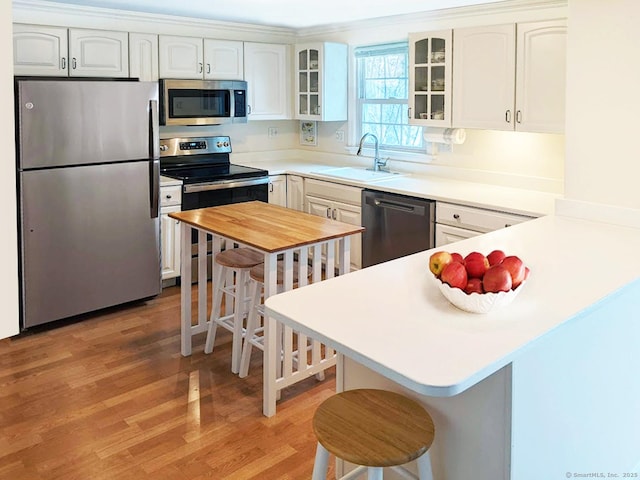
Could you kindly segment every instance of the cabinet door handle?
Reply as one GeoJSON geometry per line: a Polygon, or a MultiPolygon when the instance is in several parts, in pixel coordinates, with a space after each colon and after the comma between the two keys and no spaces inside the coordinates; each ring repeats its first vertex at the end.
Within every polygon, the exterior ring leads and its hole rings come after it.
{"type": "Polygon", "coordinates": [[[516,122],[520,124],[522,119],[522,117],[521,110],[517,110],[516,115],[516,122]]]}
{"type": "Polygon", "coordinates": [[[333,209],[332,214],[332,219],[335,220],[337,219],[337,216],[336,209],[333,209]]]}
{"type": "Polygon", "coordinates": [[[72,69],[74,69],[75,71],[77,64],[76,59],[74,56],[72,59],[72,69]]]}
{"type": "Polygon", "coordinates": [[[459,214],[453,214],[453,218],[456,220],[459,220],[460,216],[459,214]]]}
{"type": "Polygon", "coordinates": [[[201,61],[199,64],[199,73],[202,73],[203,71],[203,64],[201,61]]]}
{"type": "Polygon", "coordinates": [[[251,105],[247,105],[247,113],[248,115],[252,113],[252,110],[251,105]]]}
{"type": "Polygon", "coordinates": [[[61,69],[64,70],[66,69],[66,57],[62,57],[61,60],[61,69]]]}
{"type": "Polygon", "coordinates": [[[507,123],[511,123],[511,112],[510,110],[506,110],[505,115],[505,120],[507,123]]]}
{"type": "Polygon", "coordinates": [[[408,109],[408,119],[411,119],[411,112],[412,108],[410,106],[408,109]]]}
{"type": "Polygon", "coordinates": [[[272,193],[274,192],[274,187],[273,183],[269,183],[269,192],[272,193]]]}
{"type": "Polygon", "coordinates": [[[331,217],[331,208],[328,207],[326,213],[326,217],[330,219],[331,217]]]}
{"type": "Polygon", "coordinates": [[[210,74],[211,72],[211,66],[208,62],[207,67],[207,74],[210,74]]]}

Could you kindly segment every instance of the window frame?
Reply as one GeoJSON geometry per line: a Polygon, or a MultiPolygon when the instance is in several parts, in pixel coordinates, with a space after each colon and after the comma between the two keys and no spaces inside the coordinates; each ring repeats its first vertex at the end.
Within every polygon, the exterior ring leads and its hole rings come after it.
{"type": "Polygon", "coordinates": [[[363,116],[365,105],[399,105],[403,108],[402,117],[405,123],[386,123],[381,120],[378,124],[381,130],[386,125],[394,125],[400,128],[414,131],[405,136],[401,131],[401,139],[413,136],[419,138],[420,144],[415,146],[384,143],[383,136],[374,131],[379,140],[381,150],[406,154],[425,154],[425,145],[422,127],[409,124],[408,110],[409,106],[409,45],[408,41],[397,42],[362,46],[356,48],[354,52],[356,85],[355,98],[355,132],[358,139],[362,138],[363,134],[369,131],[363,128],[366,123],[373,123],[363,121],[363,116]],[[366,80],[362,63],[369,57],[404,54],[405,75],[401,77],[380,77],[389,80],[395,78],[404,79],[406,83],[405,90],[408,98],[368,99],[364,97],[366,80]]]}

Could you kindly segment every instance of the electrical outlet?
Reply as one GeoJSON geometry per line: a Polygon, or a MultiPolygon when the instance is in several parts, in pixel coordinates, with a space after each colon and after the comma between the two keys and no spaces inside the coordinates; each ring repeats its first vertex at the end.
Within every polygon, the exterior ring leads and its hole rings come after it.
{"type": "Polygon", "coordinates": [[[336,141],[340,142],[344,142],[344,131],[342,130],[337,130],[335,133],[335,135],[336,141]]]}
{"type": "Polygon", "coordinates": [[[275,127],[269,127],[268,130],[268,136],[269,138],[273,138],[277,136],[278,134],[278,129],[275,127]]]}

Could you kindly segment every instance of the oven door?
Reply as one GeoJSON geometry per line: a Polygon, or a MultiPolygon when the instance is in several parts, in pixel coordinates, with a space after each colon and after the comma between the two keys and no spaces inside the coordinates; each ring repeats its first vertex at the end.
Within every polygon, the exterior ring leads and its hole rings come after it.
{"type": "Polygon", "coordinates": [[[188,184],[183,186],[182,203],[182,210],[188,210],[256,200],[261,201],[268,202],[268,177],[260,177],[249,179],[201,184],[188,184]]]}

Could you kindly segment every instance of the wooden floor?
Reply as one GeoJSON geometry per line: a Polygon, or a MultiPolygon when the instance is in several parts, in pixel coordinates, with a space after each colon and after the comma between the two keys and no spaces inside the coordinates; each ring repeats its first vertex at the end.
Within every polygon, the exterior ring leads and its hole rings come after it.
{"type": "Polygon", "coordinates": [[[261,352],[254,349],[249,377],[241,380],[230,372],[230,333],[220,328],[213,354],[203,355],[204,334],[194,339],[194,354],[189,358],[180,356],[179,287],[170,287],[154,300],[124,308],[119,308],[47,329],[36,329],[23,335],[0,341],[0,479],[15,480],[116,480],[309,479],[313,468],[315,441],[310,421],[318,404],[335,391],[335,373],[332,369],[322,383],[312,378],[284,391],[275,417],[262,417],[262,383],[261,352]]]}

